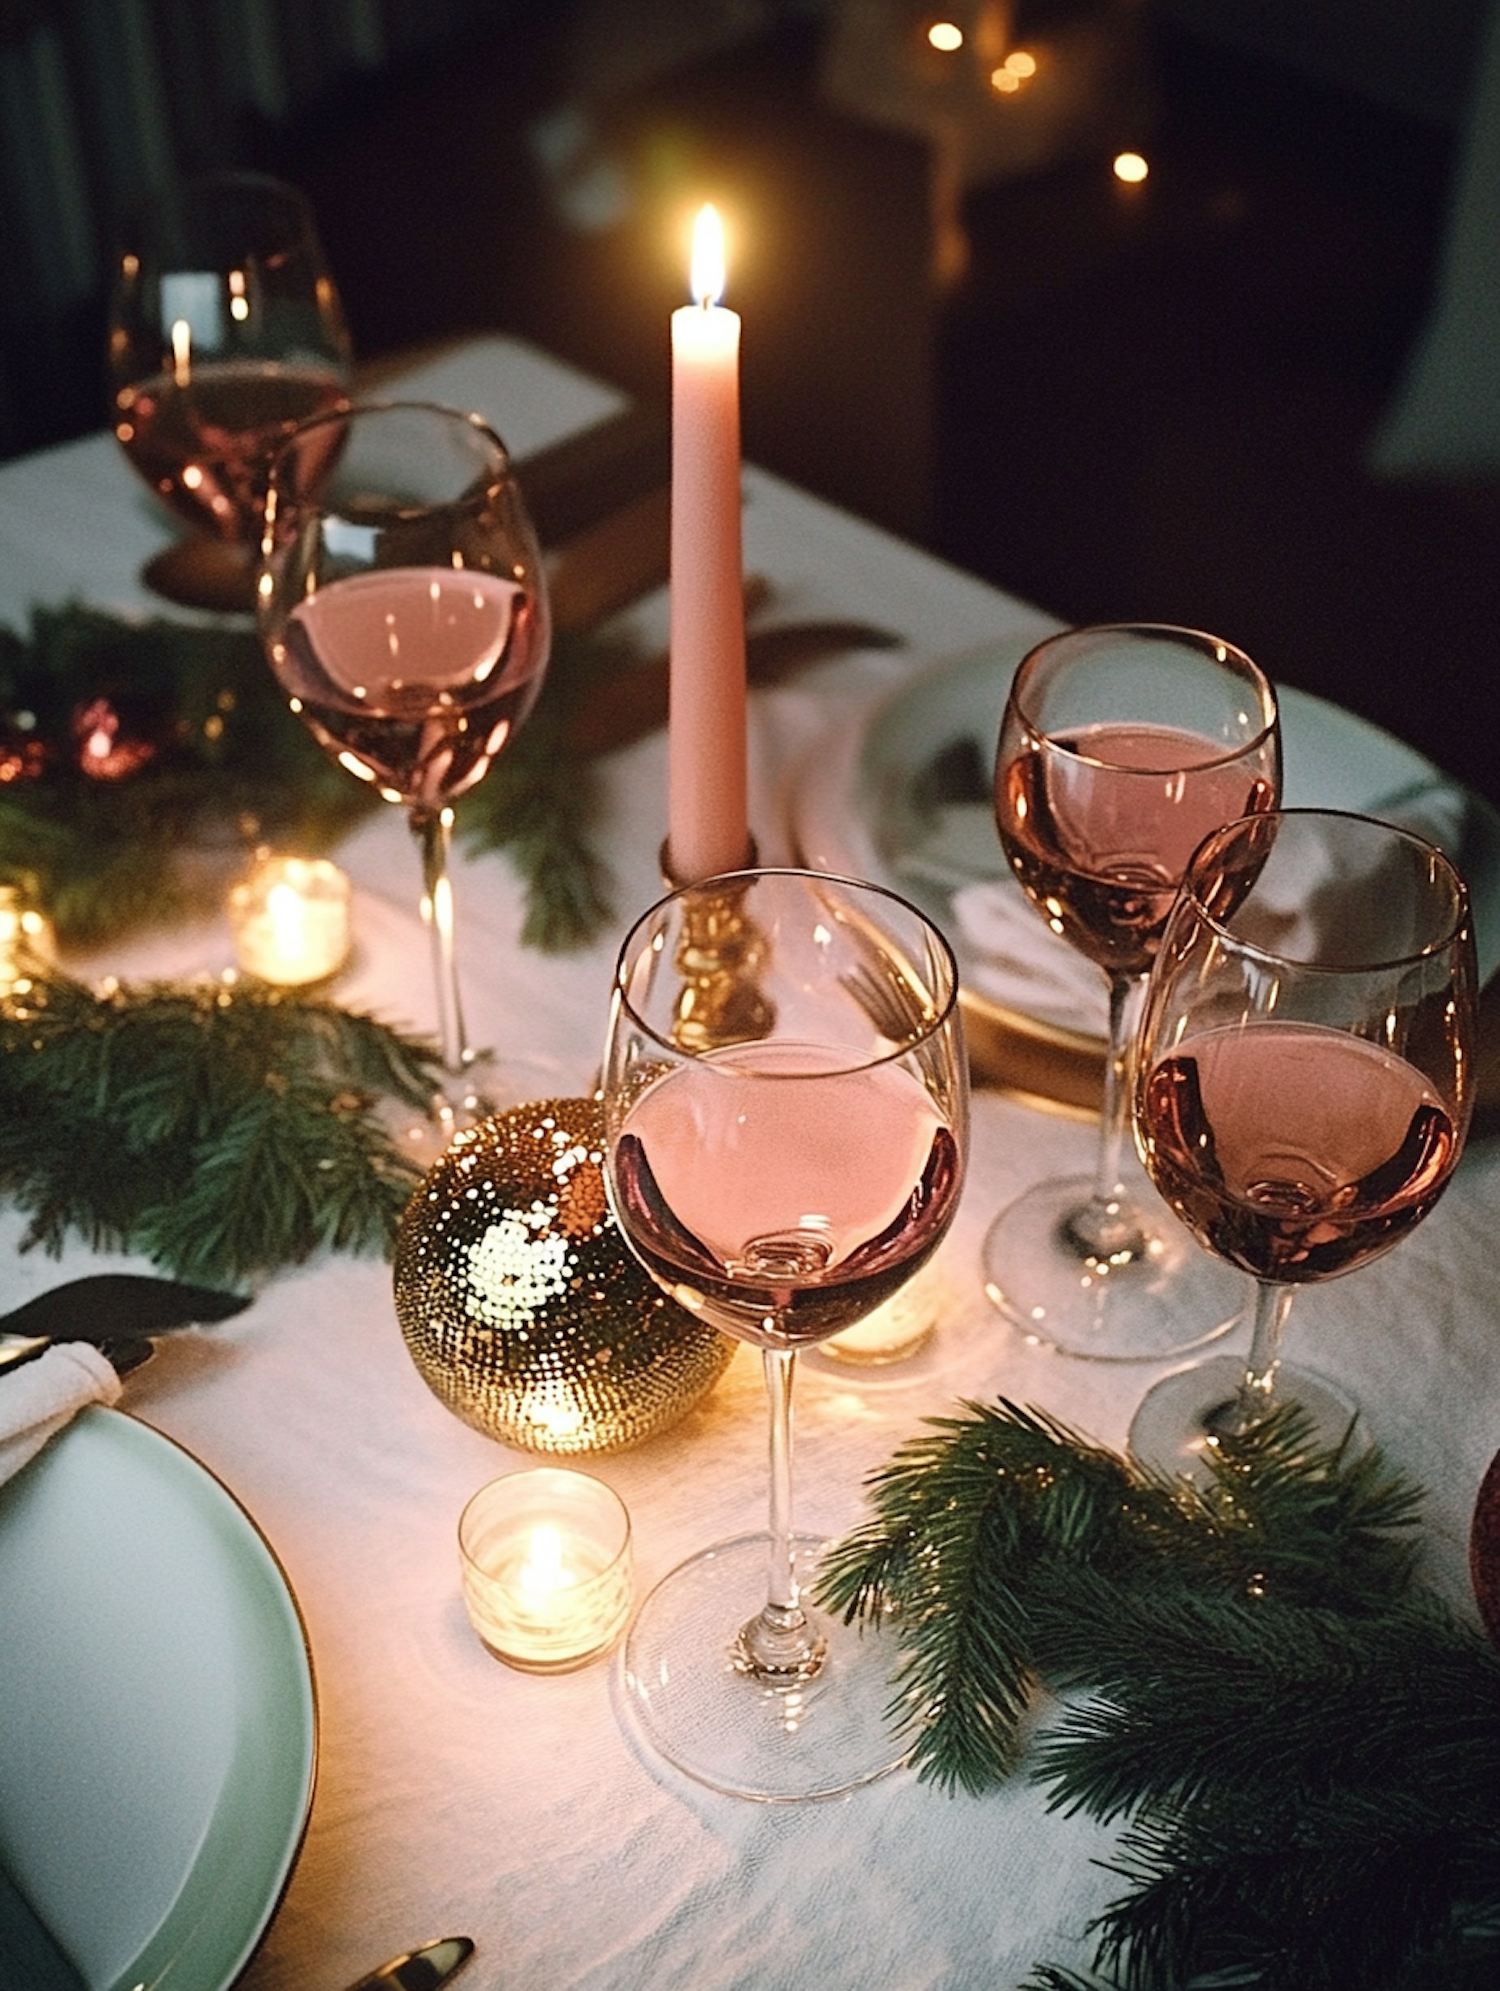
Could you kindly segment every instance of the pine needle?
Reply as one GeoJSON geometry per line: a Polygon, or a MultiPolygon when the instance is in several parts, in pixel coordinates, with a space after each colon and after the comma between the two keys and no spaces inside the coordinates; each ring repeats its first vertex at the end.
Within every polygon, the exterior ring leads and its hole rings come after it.
{"type": "MultiPolygon", "coordinates": [[[[17,881],[50,916],[63,946],[97,950],[132,932],[212,911],[222,900],[226,869],[259,841],[278,841],[310,854],[325,850],[360,816],[386,804],[332,763],[289,710],[252,630],[220,623],[130,622],[89,608],[35,609],[27,638],[0,627],[0,880],[17,881]],[[149,755],[138,771],[107,781],[84,772],[78,744],[79,714],[103,696],[149,755]]],[[[564,633],[556,639],[551,667],[532,717],[458,811],[470,847],[511,854],[528,890],[524,942],[555,953],[586,944],[610,919],[610,874],[593,847],[598,795],[591,765],[570,743],[569,720],[603,676],[627,668],[633,655],[623,644],[586,634],[564,633]]]]}
{"type": "Polygon", "coordinates": [[[385,1130],[378,1111],[382,1100],[425,1111],[440,1065],[434,1047],[329,1001],[252,982],[113,986],[98,994],[64,976],[22,983],[0,1003],[0,1190],[31,1218],[24,1245],[59,1254],[73,1236],[93,1248],[135,1251],[178,1276],[237,1286],[326,1251],[388,1254],[420,1172],[385,1130]]]}
{"type": "Polygon", "coordinates": [[[1095,1923],[1097,1978],[1039,1964],[1027,1991],[1207,1991],[1214,1986],[1304,1991],[1358,1984],[1362,1991],[1472,1991],[1500,1980],[1500,1654],[1415,1583],[1419,1489],[1387,1469],[1375,1448],[1314,1445],[1305,1416],[1289,1405],[1219,1449],[1207,1487],[1154,1473],[1090,1443],[1043,1413],[1002,1402],[932,1423],[868,1483],[873,1516],[826,1557],[818,1597],[847,1618],[890,1618],[902,1646],[900,1706],[920,1775],[950,1789],[981,1790],[1016,1767],[1024,1710],[1041,1684],[1070,1689],[1070,1704],[1047,1729],[1029,1766],[1055,1808],[1126,1824],[1116,1868],[1130,1887],[1095,1923]]]}

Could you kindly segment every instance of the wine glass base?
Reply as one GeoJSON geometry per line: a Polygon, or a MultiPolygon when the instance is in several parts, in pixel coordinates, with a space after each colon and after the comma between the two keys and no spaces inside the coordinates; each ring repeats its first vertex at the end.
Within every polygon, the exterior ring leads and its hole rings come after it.
{"type": "Polygon", "coordinates": [[[253,548],[219,539],[199,533],[175,542],[151,558],[142,569],[142,581],[156,594],[179,605],[226,612],[253,614],[256,607],[256,560],[253,548]]]}
{"type": "Polygon", "coordinates": [[[1251,1302],[1247,1277],[1205,1253],[1163,1207],[1163,1224],[1155,1227],[1153,1211],[1142,1213],[1148,1240],[1143,1253],[1115,1264],[1088,1258],[1068,1240],[1068,1223],[1092,1195],[1092,1179],[1081,1176],[1045,1180],[1003,1210],[986,1235],[982,1259],[988,1298],[1031,1340],[1078,1359],[1123,1362],[1157,1361],[1201,1347],[1233,1328],[1251,1302]]]}
{"type": "MultiPolygon", "coordinates": [[[[1150,1389],[1135,1412],[1129,1432],[1129,1451],[1140,1463],[1205,1481],[1211,1477],[1205,1457],[1213,1442],[1205,1421],[1234,1398],[1246,1369],[1243,1357],[1220,1355],[1169,1374],[1150,1389]]],[[[1319,1448],[1333,1448],[1345,1439],[1357,1408],[1332,1384],[1305,1370],[1283,1365],[1276,1374],[1275,1403],[1295,1401],[1311,1421],[1313,1441],[1319,1448]]]]}
{"type": "MultiPolygon", "coordinates": [[[[900,1649],[890,1632],[845,1625],[802,1603],[828,1645],[822,1665],[812,1679],[770,1687],[743,1671],[734,1651],[740,1627],[758,1614],[765,1602],[769,1537],[761,1533],[717,1544],[677,1566],[649,1593],[629,1633],[624,1656],[625,1703],[645,1743],[694,1780],[721,1792],[766,1803],[830,1798],[875,1780],[904,1763],[910,1747],[897,1735],[887,1712],[898,1696],[893,1680],[900,1649]]],[[[794,1538],[794,1570],[800,1588],[811,1586],[825,1541],[799,1535],[794,1538]]]]}

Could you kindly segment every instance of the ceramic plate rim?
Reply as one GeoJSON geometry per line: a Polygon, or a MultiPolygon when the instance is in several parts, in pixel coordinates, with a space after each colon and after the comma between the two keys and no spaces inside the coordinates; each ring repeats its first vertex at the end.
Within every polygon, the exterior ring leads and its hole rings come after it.
{"type": "MultiPolygon", "coordinates": [[[[105,1991],[146,1991],[168,1981],[175,1991],[226,1991],[240,1979],[286,1893],[307,1833],[317,1773],[319,1718],[311,1647],[302,1613],[284,1568],[264,1531],[232,1490],[182,1443],[129,1412],[93,1404],[82,1411],[19,1476],[45,1469],[49,1451],[69,1445],[92,1445],[105,1459],[119,1447],[164,1479],[170,1492],[195,1504],[213,1554],[221,1555],[248,1624],[262,1636],[253,1661],[263,1675],[262,1690],[277,1695],[277,1748],[267,1753],[264,1733],[255,1734],[256,1747],[271,1758],[272,1775],[265,1791],[247,1793],[233,1775],[227,1778],[184,1884],[152,1935],[105,1991]],[[192,1885],[210,1841],[222,1847],[226,1833],[235,1849],[233,1885],[214,1888],[205,1902],[192,1885]]],[[[243,1713],[234,1740],[236,1759],[250,1737],[243,1713]]]]}

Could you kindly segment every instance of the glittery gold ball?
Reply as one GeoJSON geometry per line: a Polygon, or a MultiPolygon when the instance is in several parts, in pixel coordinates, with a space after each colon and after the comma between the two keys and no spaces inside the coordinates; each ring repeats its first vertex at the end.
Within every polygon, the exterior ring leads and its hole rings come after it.
{"type": "Polygon", "coordinates": [[[733,1354],[733,1343],[662,1294],[631,1254],[609,1211],[602,1174],[603,1116],[597,1100],[562,1097],[508,1109],[458,1137],[418,1190],[403,1218],[395,1258],[395,1308],[409,1352],[430,1389],[461,1419],[510,1445],[555,1455],[617,1450],[648,1438],[683,1416],[715,1382],[733,1354]]]}

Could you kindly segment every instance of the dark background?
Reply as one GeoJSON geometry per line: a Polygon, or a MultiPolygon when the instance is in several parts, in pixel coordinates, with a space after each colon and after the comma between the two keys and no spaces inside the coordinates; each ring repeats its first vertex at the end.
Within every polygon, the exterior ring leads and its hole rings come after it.
{"type": "MultiPolygon", "coordinates": [[[[1070,620],[1136,617],[1194,623],[1241,642],[1274,677],[1332,697],[1403,736],[1499,803],[1500,480],[1377,475],[1370,457],[1433,301],[1484,9],[1479,0],[1431,12],[1418,56],[1376,61],[1397,9],[1341,4],[1250,8],[1263,30],[1226,32],[1230,3],[1138,8],[1147,91],[1129,111],[1153,170],[1144,187],[1122,189],[1109,171],[1121,117],[1039,169],[969,185],[956,212],[969,252],[963,275],[935,281],[929,147],[922,138],[834,110],[818,82],[827,15],[817,4],[699,4],[694,32],[672,39],[668,0],[606,8],[594,2],[264,0],[279,69],[224,53],[249,0],[0,0],[0,93],[6,181],[0,205],[0,451],[32,448],[101,424],[102,280],[111,214],[165,170],[250,162],[292,177],[310,194],[363,358],[473,329],[515,331],[648,399],[666,395],[666,315],[685,295],[679,214],[713,196],[741,225],[730,300],[744,314],[746,454],[1070,620]],[[37,236],[58,146],[20,128],[45,108],[35,51],[50,37],[56,87],[75,93],[85,225],[37,236]],[[159,81],[154,99],[122,54],[145,36],[159,81]],[[571,112],[585,137],[559,172],[571,112]]],[[[1022,3],[1013,32],[1047,34],[1080,6],[1022,3]]]]}

